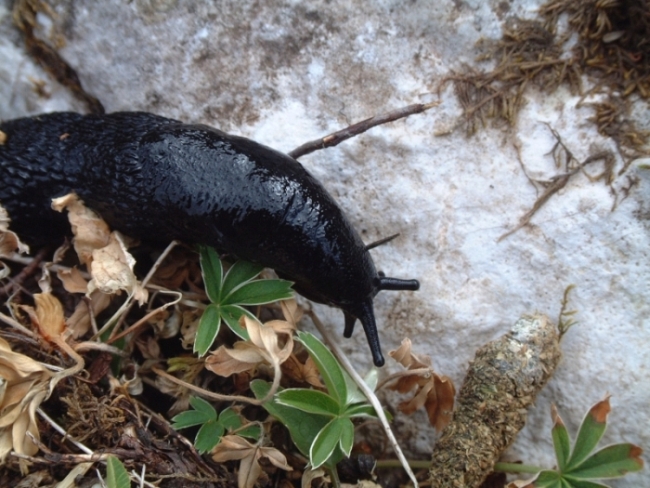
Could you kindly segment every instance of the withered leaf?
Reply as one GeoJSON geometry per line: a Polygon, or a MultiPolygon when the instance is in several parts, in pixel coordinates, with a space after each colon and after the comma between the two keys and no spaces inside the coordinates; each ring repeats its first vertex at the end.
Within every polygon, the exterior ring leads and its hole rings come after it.
{"type": "Polygon", "coordinates": [[[255,483],[262,473],[262,469],[258,461],[263,457],[268,459],[275,466],[290,472],[292,469],[288,464],[285,456],[281,452],[274,448],[252,444],[242,437],[235,435],[226,435],[216,447],[212,450],[212,459],[217,462],[222,462],[230,460],[240,460],[238,479],[238,488],[253,488],[255,483]]]}

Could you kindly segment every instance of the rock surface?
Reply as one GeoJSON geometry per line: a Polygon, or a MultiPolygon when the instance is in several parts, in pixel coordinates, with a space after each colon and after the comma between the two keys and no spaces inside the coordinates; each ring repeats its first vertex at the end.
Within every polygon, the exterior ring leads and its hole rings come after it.
{"type": "MultiPolygon", "coordinates": [[[[610,392],[613,410],[604,443],[628,441],[650,449],[650,300],[650,175],[633,167],[609,187],[579,173],[537,212],[530,224],[499,242],[499,237],[516,226],[541,192],[528,178],[546,180],[561,173],[549,153],[556,142],[548,126],[554,128],[580,161],[600,149],[616,150],[614,142],[599,135],[588,119],[592,114],[589,107],[576,108],[578,98],[562,88],[550,97],[530,89],[515,128],[486,128],[469,138],[459,129],[445,136],[435,136],[454,125],[462,111],[451,87],[440,92],[441,105],[427,112],[377,128],[335,147],[300,158],[304,165],[320,179],[345,209],[367,243],[399,231],[402,237],[373,251],[377,265],[391,276],[421,279],[420,292],[383,292],[374,302],[384,351],[396,348],[405,335],[412,338],[418,353],[431,355],[436,369],[459,384],[477,348],[510,329],[520,315],[537,311],[557,318],[565,287],[576,285],[569,302],[578,322],[562,341],[564,360],[530,414],[529,423],[510,452],[510,458],[551,467],[554,463],[550,437],[550,405],[553,401],[573,433],[590,406],[610,392]],[[640,177],[626,196],[630,176],[640,177]]],[[[436,101],[439,81],[452,70],[476,64],[474,44],[480,37],[499,38],[503,19],[514,14],[532,17],[540,3],[535,0],[407,2],[388,0],[368,3],[362,10],[354,1],[292,0],[200,2],[165,0],[103,1],[48,1],[56,14],[53,19],[39,15],[45,37],[55,32],[66,42],[60,51],[77,72],[86,90],[100,100],[108,111],[145,110],[187,121],[202,122],[285,151],[365,118],[409,104],[436,101]]],[[[25,55],[20,34],[12,27],[9,0],[0,1],[0,117],[4,119],[53,110],[85,109],[25,55]],[[41,80],[49,97],[39,96],[33,86],[41,80]]],[[[428,458],[435,435],[423,415],[396,418],[397,434],[406,450],[421,458],[428,458]]],[[[360,369],[371,366],[371,358],[360,329],[351,340],[340,340],[360,369]]],[[[617,488],[650,485],[648,470],[610,483],[617,488]]],[[[317,308],[336,331],[344,328],[339,311],[317,308]]],[[[597,163],[586,170],[594,174],[603,169],[597,163]]],[[[616,171],[624,164],[617,158],[616,171]]]]}

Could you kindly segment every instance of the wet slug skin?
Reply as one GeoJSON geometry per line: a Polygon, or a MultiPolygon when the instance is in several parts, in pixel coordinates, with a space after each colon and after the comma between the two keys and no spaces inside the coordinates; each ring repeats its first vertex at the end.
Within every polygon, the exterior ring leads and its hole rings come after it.
{"type": "Polygon", "coordinates": [[[345,336],[350,337],[357,318],[362,322],[376,366],[384,363],[377,333],[373,309],[373,297],[381,290],[417,290],[418,281],[389,278],[377,271],[367,246],[325,188],[293,158],[248,139],[230,135],[205,125],[187,124],[144,112],[124,112],[102,115],[85,115],[63,112],[5,121],[0,126],[7,139],[0,147],[0,203],[9,211],[14,231],[31,243],[57,242],[69,230],[65,217],[51,210],[51,199],[73,191],[115,229],[144,241],[166,243],[174,239],[189,243],[204,244],[276,270],[279,275],[295,282],[294,288],[309,299],[341,308],[345,315],[345,336]]]}

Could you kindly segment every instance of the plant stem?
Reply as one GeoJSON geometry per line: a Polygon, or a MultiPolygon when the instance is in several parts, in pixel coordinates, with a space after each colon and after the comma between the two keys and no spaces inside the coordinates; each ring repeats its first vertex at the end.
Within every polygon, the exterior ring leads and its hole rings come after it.
{"type": "Polygon", "coordinates": [[[536,474],[544,469],[536,466],[516,463],[512,463],[498,462],[494,466],[494,472],[517,473],[523,473],[536,474]]]}

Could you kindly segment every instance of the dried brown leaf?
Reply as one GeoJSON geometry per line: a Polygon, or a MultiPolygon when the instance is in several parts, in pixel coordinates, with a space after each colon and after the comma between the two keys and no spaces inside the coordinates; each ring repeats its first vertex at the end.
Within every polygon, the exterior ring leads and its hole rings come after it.
{"type": "Polygon", "coordinates": [[[76,267],[69,269],[61,269],[57,271],[57,276],[62,283],[66,291],[70,293],[87,293],[87,287],[88,283],[81,271],[76,267]]]}
{"type": "Polygon", "coordinates": [[[93,211],[85,207],[82,201],[73,192],[66,195],[52,200],[52,208],[57,211],[61,212],[66,208],[68,211],[68,216],[74,236],[74,247],[79,257],[80,261],[88,267],[92,260],[92,254],[94,250],[104,248],[109,242],[110,231],[107,224],[93,211]]]}
{"type": "Polygon", "coordinates": [[[159,342],[152,336],[148,336],[143,339],[141,335],[135,342],[136,345],[141,353],[145,359],[159,359],[161,356],[161,351],[159,342]]]}
{"type": "Polygon", "coordinates": [[[303,308],[299,307],[295,299],[290,299],[281,301],[280,304],[285,320],[291,324],[295,327],[303,316],[303,308]]]}
{"type": "Polygon", "coordinates": [[[38,451],[38,447],[27,433],[29,432],[35,439],[39,440],[39,434],[35,416],[36,409],[46,397],[48,393],[48,386],[53,375],[39,363],[25,355],[14,352],[6,341],[0,338],[0,463],[12,449],[19,454],[33,455],[38,451]]]}
{"type": "Polygon", "coordinates": [[[89,294],[96,289],[108,294],[117,294],[121,289],[132,295],[141,304],[146,302],[148,294],[138,281],[133,272],[135,261],[128,251],[120,234],[115,232],[110,234],[107,246],[92,251],[91,275],[92,279],[88,285],[89,294]]]}
{"type": "Polygon", "coordinates": [[[55,296],[50,293],[40,293],[33,296],[36,306],[35,314],[37,321],[36,325],[44,338],[51,342],[56,338],[60,337],[65,329],[65,319],[61,302],[55,296]]]}
{"type": "Polygon", "coordinates": [[[111,301],[111,295],[104,294],[97,289],[90,294],[89,298],[90,310],[87,301],[80,301],[72,314],[66,321],[66,324],[75,339],[86,334],[91,325],[91,309],[92,311],[92,316],[96,316],[108,307],[111,301]]]}
{"type": "Polygon", "coordinates": [[[448,377],[439,375],[432,370],[430,357],[415,355],[412,351],[412,344],[409,338],[405,338],[398,350],[390,351],[388,354],[409,370],[419,370],[399,378],[390,388],[403,394],[415,390],[414,396],[409,400],[401,402],[398,407],[404,414],[411,414],[423,406],[427,412],[431,424],[440,432],[450,421],[452,416],[455,394],[455,388],[452,381],[448,377]]]}
{"type": "Polygon", "coordinates": [[[0,257],[10,257],[15,251],[24,254],[29,254],[29,248],[26,244],[22,243],[18,237],[14,232],[9,230],[10,219],[6,210],[0,205],[0,257]]]}
{"type": "Polygon", "coordinates": [[[285,456],[281,452],[274,448],[261,446],[252,444],[240,436],[234,435],[226,435],[216,447],[212,450],[212,459],[217,462],[222,462],[232,460],[240,460],[238,479],[238,484],[239,488],[253,488],[262,471],[259,461],[262,457],[267,458],[274,466],[291,472],[292,468],[288,464],[285,456]]]}
{"type": "Polygon", "coordinates": [[[412,343],[410,338],[404,338],[399,348],[395,350],[389,351],[389,355],[398,362],[408,369],[431,368],[431,359],[427,356],[423,357],[416,355],[412,352],[412,343]]]}
{"type": "Polygon", "coordinates": [[[288,359],[293,349],[293,339],[292,334],[296,327],[285,321],[275,320],[263,324],[244,315],[240,321],[246,328],[250,337],[250,341],[237,341],[232,348],[220,347],[206,359],[205,367],[216,374],[227,377],[233,374],[253,370],[261,363],[278,366],[288,359]],[[281,346],[279,335],[286,336],[284,346],[281,346]]]}
{"type": "Polygon", "coordinates": [[[447,376],[442,376],[434,375],[434,387],[427,396],[425,404],[425,409],[428,415],[430,423],[439,433],[448,425],[452,418],[456,391],[453,382],[447,376]]]}
{"type": "Polygon", "coordinates": [[[200,312],[196,309],[192,310],[184,311],[182,315],[182,321],[180,329],[182,337],[181,343],[184,349],[192,349],[193,347],[201,317],[200,312]]]}
{"type": "Polygon", "coordinates": [[[283,375],[302,383],[307,383],[317,388],[325,388],[320,378],[320,374],[313,359],[309,356],[304,364],[292,353],[289,358],[282,365],[283,375]]]}

